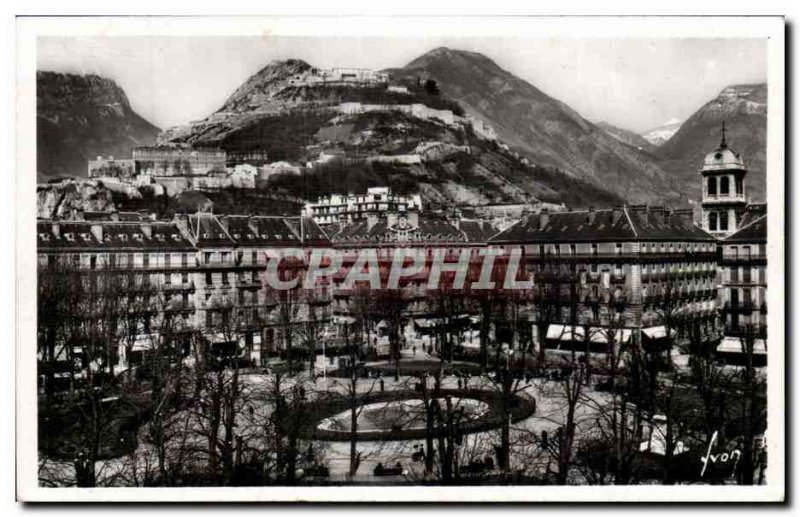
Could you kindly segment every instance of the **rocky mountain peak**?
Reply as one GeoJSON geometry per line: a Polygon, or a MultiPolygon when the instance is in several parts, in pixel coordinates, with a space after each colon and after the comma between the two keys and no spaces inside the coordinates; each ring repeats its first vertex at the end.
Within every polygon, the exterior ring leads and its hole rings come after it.
{"type": "Polygon", "coordinates": [[[38,71],[37,76],[37,170],[39,179],[44,180],[59,177],[85,177],[87,168],[87,160],[100,155],[105,156],[128,157],[135,146],[153,145],[159,132],[158,128],[140,116],[133,110],[123,89],[111,79],[92,74],[83,75],[45,71],[38,71]]]}
{"type": "Polygon", "coordinates": [[[292,79],[310,71],[313,67],[302,59],[290,59],[286,60],[274,60],[253,75],[229,97],[218,112],[240,112],[254,108],[269,101],[273,95],[291,84],[292,79]]]}
{"type": "Polygon", "coordinates": [[[52,108],[58,110],[64,107],[53,101],[57,99],[78,101],[83,104],[90,105],[114,107],[122,111],[130,110],[130,103],[124,91],[113,80],[94,74],[88,74],[84,75],[46,71],[37,71],[37,102],[41,108],[52,108]]]}

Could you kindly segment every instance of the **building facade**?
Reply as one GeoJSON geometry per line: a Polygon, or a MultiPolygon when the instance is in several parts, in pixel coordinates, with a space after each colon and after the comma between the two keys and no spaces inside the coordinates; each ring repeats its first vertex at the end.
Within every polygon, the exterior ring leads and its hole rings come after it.
{"type": "Polygon", "coordinates": [[[213,172],[225,172],[227,156],[223,149],[213,148],[196,148],[177,146],[161,146],[159,147],[138,147],[133,149],[132,158],[136,165],[137,174],[152,176],[203,176],[213,172]]]}
{"type": "Polygon", "coordinates": [[[501,247],[508,252],[513,246],[519,249],[534,283],[534,341],[540,346],[556,349],[571,349],[577,345],[603,353],[610,340],[619,343],[634,338],[655,345],[679,331],[679,322],[697,321],[711,328],[715,317],[716,243],[712,237],[693,224],[691,211],[671,211],[662,207],[633,206],[612,209],[532,214],[489,240],[489,244],[501,247]]]}
{"type": "Polygon", "coordinates": [[[112,156],[107,157],[99,156],[94,160],[89,160],[87,164],[88,178],[113,178],[122,181],[132,181],[136,174],[136,169],[134,160],[130,159],[116,159],[112,156]]]}
{"type": "Polygon", "coordinates": [[[724,328],[724,337],[717,350],[718,354],[733,362],[740,362],[746,353],[750,356],[748,348],[752,347],[753,362],[759,365],[766,364],[767,314],[767,226],[766,205],[749,205],[741,221],[740,229],[720,242],[720,276],[721,284],[719,301],[724,328]]]}
{"type": "MultiPolygon", "coordinates": [[[[287,345],[285,326],[303,325],[310,313],[308,306],[314,304],[313,316],[323,323],[329,319],[330,293],[319,291],[309,293],[299,289],[295,291],[290,319],[281,318],[280,303],[266,287],[264,277],[268,254],[286,246],[308,251],[331,245],[327,237],[311,219],[295,217],[221,216],[205,213],[177,216],[171,221],[157,221],[137,213],[84,213],[76,216],[76,220],[39,220],[37,224],[40,303],[46,303],[50,296],[74,296],[75,329],[84,329],[71,339],[48,332],[48,317],[40,320],[41,342],[52,340],[51,347],[41,346],[39,351],[53,349],[48,361],[96,362],[93,368],[125,369],[153,351],[167,333],[186,355],[192,346],[198,345],[220,357],[236,356],[250,364],[262,364],[268,355],[281,352],[287,345]],[[89,351],[91,347],[108,349],[100,356],[89,351]],[[108,326],[100,332],[95,327],[104,320],[108,326]],[[96,334],[97,344],[91,346],[90,334],[96,334]]],[[[294,266],[301,275],[306,265],[305,257],[294,266]]]]}
{"type": "Polygon", "coordinates": [[[404,196],[393,193],[389,187],[374,187],[368,189],[366,194],[350,194],[346,195],[336,194],[319,198],[315,203],[307,203],[303,209],[303,216],[313,218],[316,223],[321,225],[340,224],[345,224],[365,220],[370,214],[379,215],[394,212],[418,212],[422,210],[422,201],[419,195],[404,196]]]}

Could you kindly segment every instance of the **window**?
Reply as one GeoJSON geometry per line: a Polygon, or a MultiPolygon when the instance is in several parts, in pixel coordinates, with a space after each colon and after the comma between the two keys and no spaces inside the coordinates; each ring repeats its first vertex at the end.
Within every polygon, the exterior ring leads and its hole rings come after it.
{"type": "Polygon", "coordinates": [[[182,272],[181,276],[182,282],[183,284],[187,284],[189,280],[189,276],[187,272],[182,272]]]}
{"type": "Polygon", "coordinates": [[[251,256],[251,260],[253,264],[258,264],[258,252],[256,251],[252,251],[251,256]]]}
{"type": "Polygon", "coordinates": [[[207,285],[211,285],[213,284],[213,280],[212,273],[210,272],[206,272],[205,275],[205,284],[207,285]]]}
{"type": "Polygon", "coordinates": [[[618,255],[622,253],[623,246],[622,243],[616,243],[615,246],[615,250],[618,255]]]}
{"type": "Polygon", "coordinates": [[[148,253],[145,253],[142,258],[142,264],[145,268],[149,267],[149,259],[150,257],[148,253]]]}
{"type": "Polygon", "coordinates": [[[97,258],[96,255],[90,255],[90,268],[92,269],[96,269],[97,262],[97,258]]]}
{"type": "Polygon", "coordinates": [[[164,282],[166,285],[170,285],[172,276],[171,273],[165,273],[164,276],[164,282]]]}
{"type": "Polygon", "coordinates": [[[574,244],[570,244],[570,254],[574,256],[575,254],[576,256],[576,245],[574,244]]]}
{"type": "Polygon", "coordinates": [[[598,266],[596,263],[592,263],[590,267],[591,274],[592,273],[597,273],[598,271],[598,266]]]}
{"type": "Polygon", "coordinates": [[[739,271],[738,267],[734,267],[730,269],[730,281],[733,283],[737,283],[739,278],[738,271],[739,273],[739,271]]]}
{"type": "Polygon", "coordinates": [[[222,283],[223,285],[227,285],[229,284],[228,277],[228,273],[227,271],[223,271],[222,274],[222,283]]]}
{"type": "Polygon", "coordinates": [[[709,213],[709,231],[716,231],[718,226],[717,221],[717,214],[716,212],[713,212],[709,213]]]}
{"type": "Polygon", "coordinates": [[[751,282],[752,272],[752,268],[747,266],[743,268],[743,283],[749,283],[751,282]]]}
{"type": "Polygon", "coordinates": [[[165,255],[165,267],[167,268],[171,267],[171,255],[172,254],[168,253],[166,254],[165,255]]]}
{"type": "Polygon", "coordinates": [[[189,305],[189,294],[187,293],[183,293],[182,296],[182,304],[184,308],[187,308],[189,305]]]}
{"type": "Polygon", "coordinates": [[[213,327],[213,315],[212,311],[208,310],[206,312],[206,327],[213,327]]]}
{"type": "Polygon", "coordinates": [[[728,195],[729,193],[729,179],[727,176],[723,176],[720,180],[720,186],[719,191],[721,196],[728,195]]]}
{"type": "Polygon", "coordinates": [[[746,307],[752,304],[752,298],[751,289],[747,288],[742,289],[743,301],[743,305],[746,307]]]}
{"type": "Polygon", "coordinates": [[[719,227],[720,231],[727,231],[728,229],[728,215],[726,212],[722,212],[719,216],[719,227]]]}
{"type": "Polygon", "coordinates": [[[714,177],[709,177],[708,180],[708,185],[707,189],[709,197],[710,196],[716,196],[717,192],[717,185],[716,178],[714,177]]]}
{"type": "Polygon", "coordinates": [[[739,195],[743,195],[743,178],[740,176],[735,179],[735,184],[736,194],[739,195]]]}
{"type": "Polygon", "coordinates": [[[204,263],[207,264],[211,264],[212,254],[211,252],[204,252],[204,263]]]}
{"type": "Polygon", "coordinates": [[[187,253],[183,253],[181,257],[181,264],[184,268],[188,267],[188,255],[187,253]]]}

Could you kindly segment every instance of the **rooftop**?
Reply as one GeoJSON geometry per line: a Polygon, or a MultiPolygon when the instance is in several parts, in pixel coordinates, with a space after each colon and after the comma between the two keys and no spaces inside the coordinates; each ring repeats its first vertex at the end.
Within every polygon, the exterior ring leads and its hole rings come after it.
{"type": "Polygon", "coordinates": [[[612,209],[560,212],[544,212],[528,215],[512,226],[490,239],[491,243],[609,242],[634,241],[715,241],[712,237],[693,223],[691,210],[671,210],[660,207],[639,206],[612,209]]]}

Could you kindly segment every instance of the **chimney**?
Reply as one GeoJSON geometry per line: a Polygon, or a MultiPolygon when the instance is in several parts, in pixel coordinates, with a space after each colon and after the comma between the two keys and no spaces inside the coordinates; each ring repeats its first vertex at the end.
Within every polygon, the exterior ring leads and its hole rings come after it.
{"type": "Polygon", "coordinates": [[[595,211],[593,207],[589,207],[587,217],[587,221],[589,225],[594,224],[596,217],[596,215],[595,211]]]}
{"type": "Polygon", "coordinates": [[[540,211],[539,218],[539,229],[542,230],[546,227],[549,222],[549,214],[546,208],[544,208],[540,211]]]}
{"type": "Polygon", "coordinates": [[[373,213],[372,211],[367,213],[367,224],[368,230],[371,230],[378,222],[378,216],[374,211],[373,213]]]}
{"type": "Polygon", "coordinates": [[[60,227],[59,223],[55,222],[53,222],[51,228],[52,232],[55,236],[56,238],[60,238],[61,234],[60,231],[60,227]]]}

